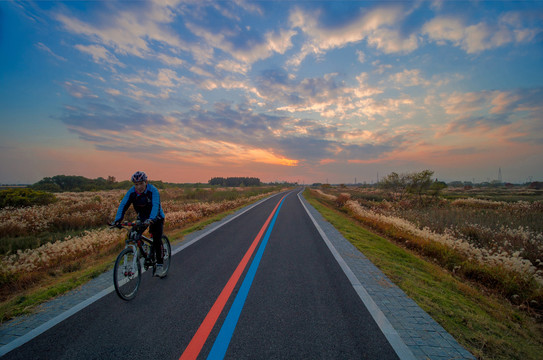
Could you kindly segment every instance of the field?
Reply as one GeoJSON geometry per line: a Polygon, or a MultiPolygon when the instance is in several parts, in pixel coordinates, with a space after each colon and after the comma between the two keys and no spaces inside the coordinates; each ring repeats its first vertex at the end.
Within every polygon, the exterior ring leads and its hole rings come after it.
{"type": "Polygon", "coordinates": [[[468,191],[461,189],[451,189],[439,196],[428,196],[422,200],[413,196],[403,196],[378,189],[338,187],[312,190],[320,197],[332,203],[366,226],[404,246],[415,251],[463,279],[477,283],[490,291],[498,293],[538,317],[543,309],[543,193],[537,190],[517,190],[501,189],[468,191]]]}
{"type": "MultiPolygon", "coordinates": [[[[37,304],[72,288],[104,271],[110,266],[116,255],[124,245],[125,232],[107,227],[107,223],[113,220],[119,203],[126,190],[111,190],[94,192],[62,193],[56,194],[57,202],[47,205],[0,209],[0,321],[4,321],[12,317],[29,311],[37,304]]],[[[166,214],[165,233],[174,236],[171,240],[176,241],[181,230],[218,214],[222,214],[259,199],[279,190],[277,187],[249,187],[245,188],[172,188],[161,190],[161,201],[166,214]]],[[[130,208],[124,219],[135,219],[135,212],[130,208]]]]}
{"type": "MultiPolygon", "coordinates": [[[[401,195],[369,187],[324,186],[306,191],[306,195],[319,211],[414,300],[479,359],[538,359],[543,349],[543,191],[526,189],[446,189],[438,196],[401,195]]],[[[58,200],[52,205],[0,209],[0,313],[2,321],[29,311],[39,303],[76,287],[110,268],[114,258],[124,245],[125,232],[110,229],[104,224],[113,219],[124,190],[55,194],[58,200]]],[[[167,219],[164,231],[178,241],[192,227],[214,220],[228,212],[279,190],[275,188],[172,188],[161,190],[161,196],[167,219]]],[[[134,218],[135,214],[130,210],[126,218],[134,218]]]]}

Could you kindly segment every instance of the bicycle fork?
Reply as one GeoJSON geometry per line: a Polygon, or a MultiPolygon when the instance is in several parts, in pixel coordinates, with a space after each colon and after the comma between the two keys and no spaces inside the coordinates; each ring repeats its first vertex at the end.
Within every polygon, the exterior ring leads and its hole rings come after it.
{"type": "Polygon", "coordinates": [[[134,245],[128,245],[126,246],[132,248],[133,251],[135,255],[134,256],[130,265],[128,262],[128,256],[124,254],[124,263],[125,265],[124,274],[126,277],[130,277],[134,275],[137,270],[137,263],[139,260],[139,252],[138,248],[134,245]]]}

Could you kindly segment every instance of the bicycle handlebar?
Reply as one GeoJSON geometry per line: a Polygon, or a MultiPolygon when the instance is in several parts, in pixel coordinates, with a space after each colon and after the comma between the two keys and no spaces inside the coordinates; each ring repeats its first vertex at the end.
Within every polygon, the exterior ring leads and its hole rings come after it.
{"type": "Polygon", "coordinates": [[[126,221],[117,224],[113,222],[111,223],[107,223],[110,227],[111,228],[120,228],[118,229],[127,228],[134,227],[134,226],[142,228],[142,227],[147,228],[148,224],[139,220],[133,221],[135,222],[126,221]]]}
{"type": "Polygon", "coordinates": [[[114,222],[110,223],[106,223],[112,228],[118,228],[131,227],[135,225],[138,225],[138,222],[131,222],[125,221],[123,222],[118,224],[114,222]]]}

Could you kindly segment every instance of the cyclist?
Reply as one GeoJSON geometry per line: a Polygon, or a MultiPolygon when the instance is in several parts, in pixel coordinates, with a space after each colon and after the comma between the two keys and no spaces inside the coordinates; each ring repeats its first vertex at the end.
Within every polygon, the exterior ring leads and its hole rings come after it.
{"type": "Polygon", "coordinates": [[[165,216],[161,205],[159,193],[157,188],[148,182],[147,176],[144,172],[138,171],[132,175],[131,180],[134,184],[128,191],[122,200],[118,208],[115,219],[115,224],[119,225],[131,204],[133,206],[138,215],[138,220],[149,226],[149,231],[153,238],[153,246],[156,259],[156,272],[159,277],[162,273],[163,261],[161,247],[161,241],[163,233],[163,228],[165,216]]]}

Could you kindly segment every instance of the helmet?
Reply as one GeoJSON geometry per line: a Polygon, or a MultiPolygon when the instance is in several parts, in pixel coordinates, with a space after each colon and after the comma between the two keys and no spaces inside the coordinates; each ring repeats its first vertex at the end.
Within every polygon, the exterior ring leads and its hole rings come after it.
{"type": "Polygon", "coordinates": [[[147,181],[147,176],[144,172],[138,171],[132,175],[131,181],[134,183],[143,181],[147,181]]]}

